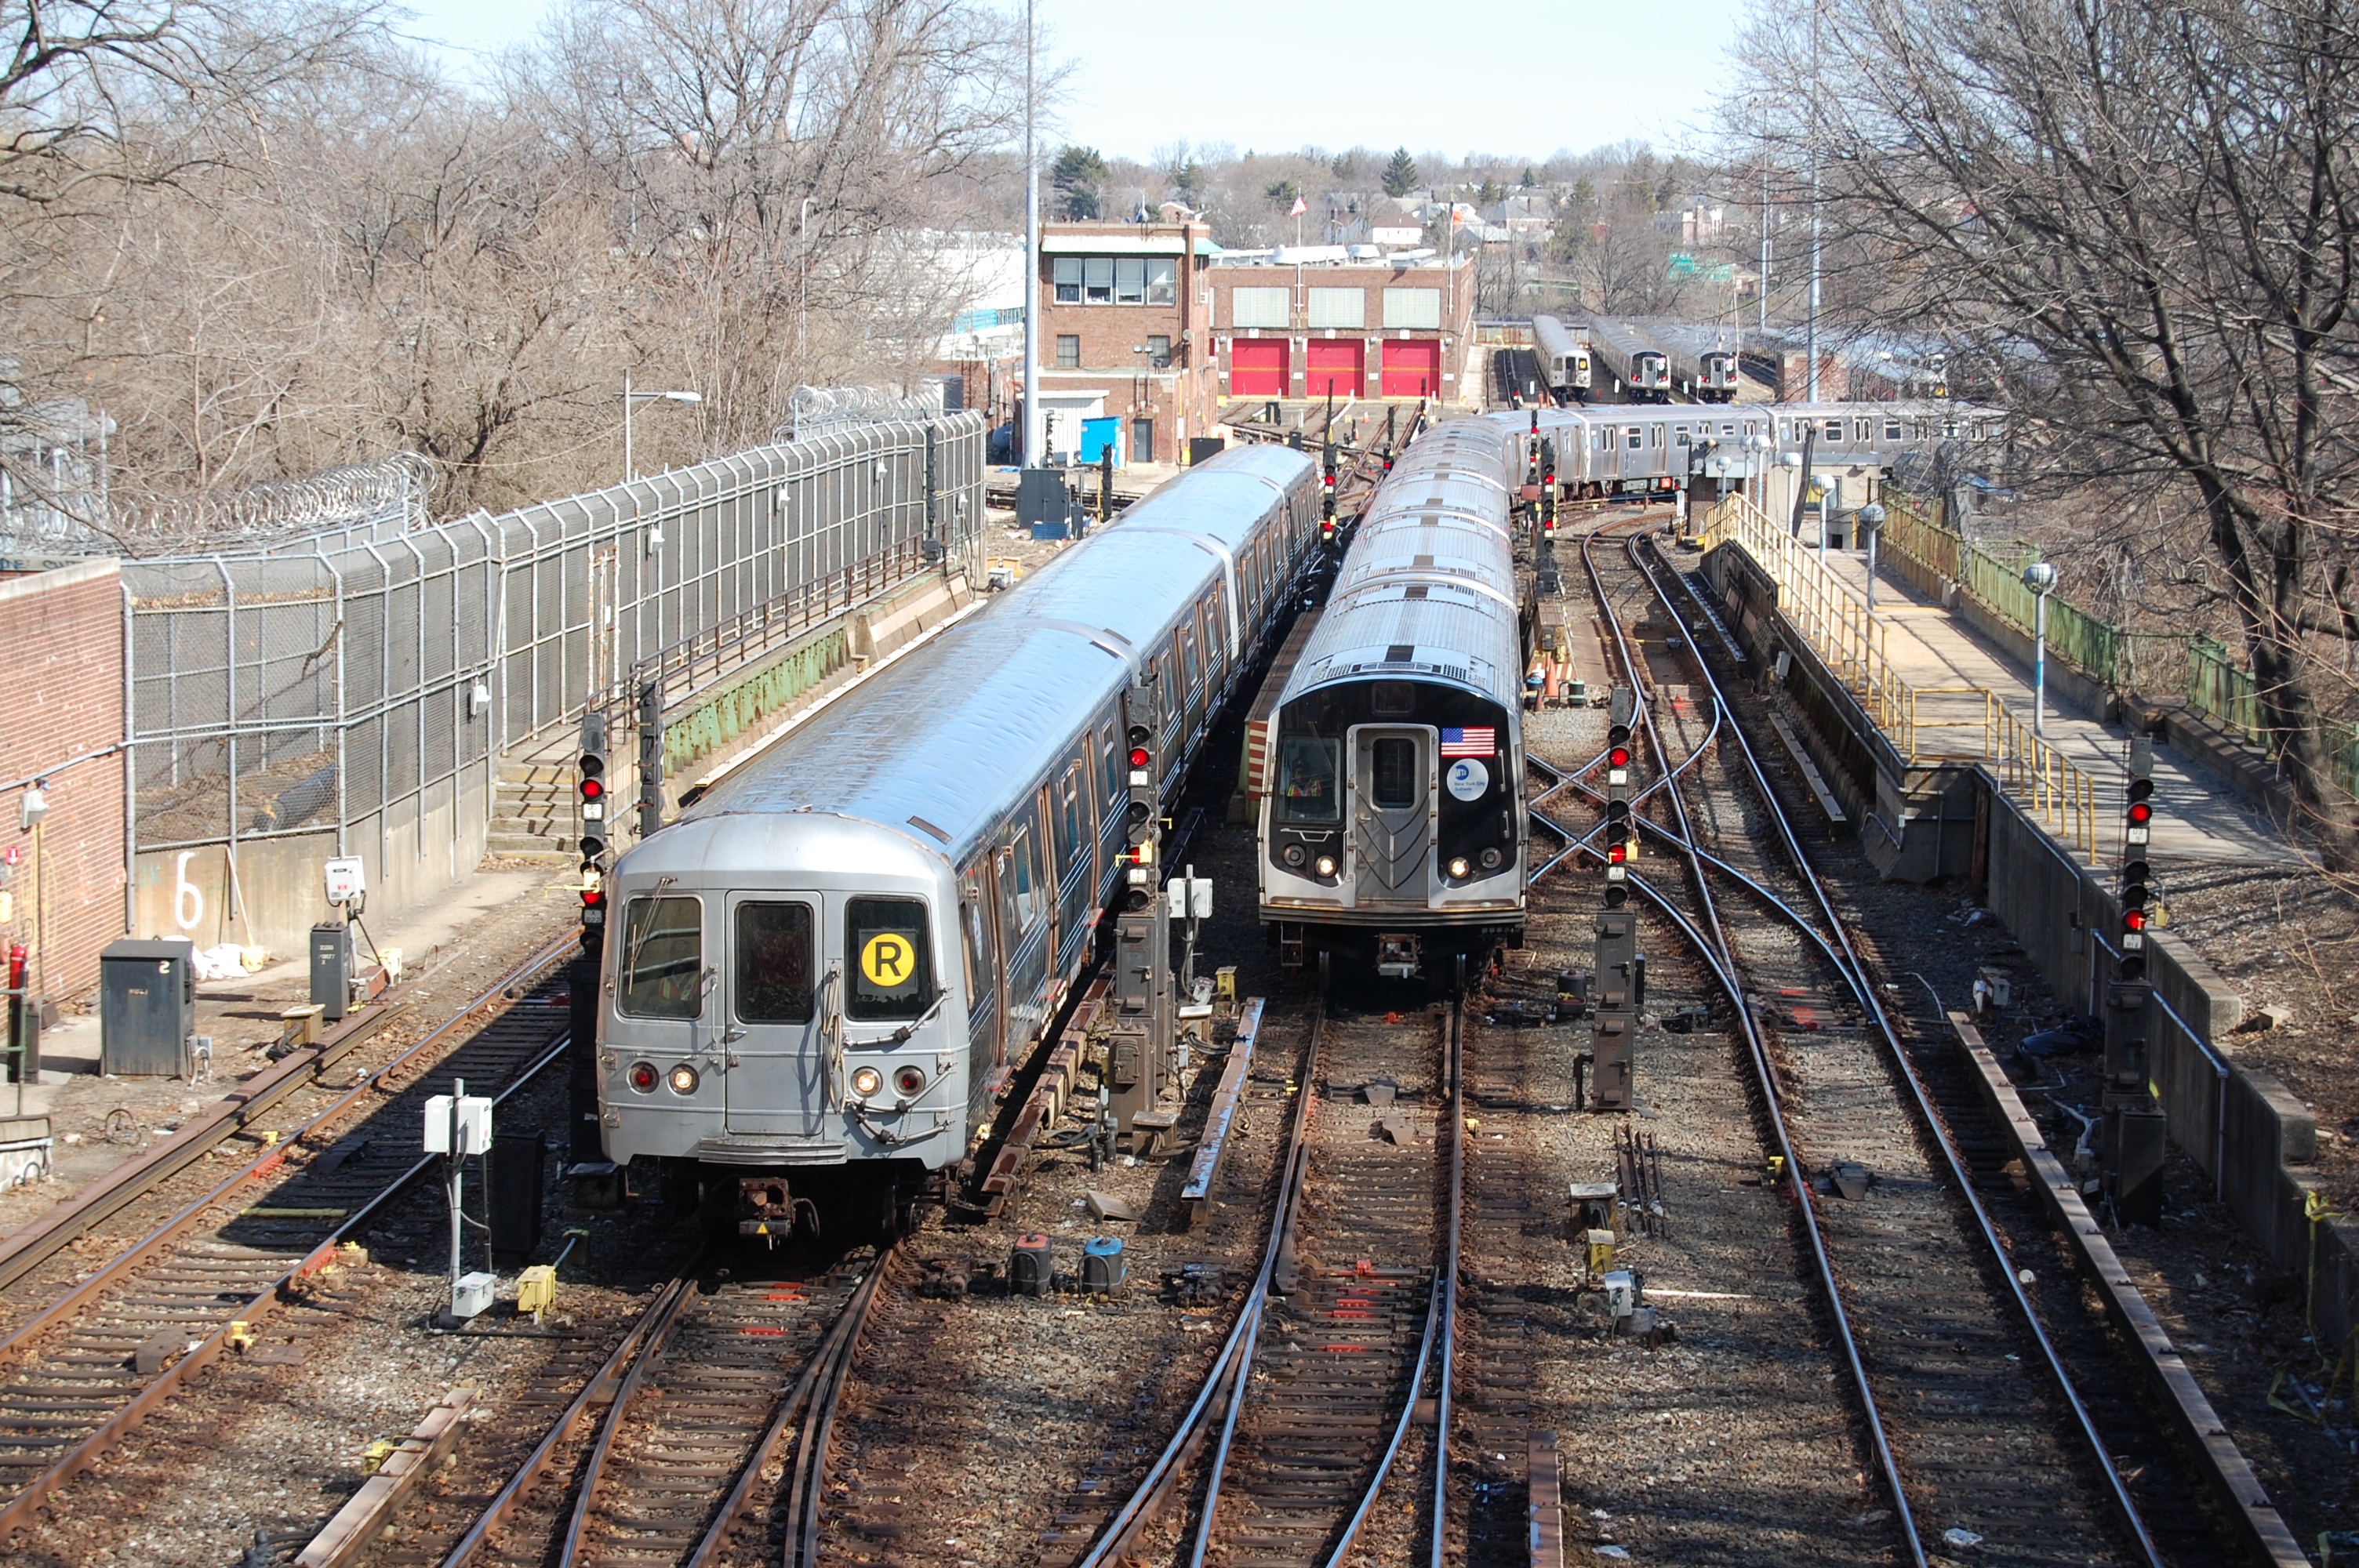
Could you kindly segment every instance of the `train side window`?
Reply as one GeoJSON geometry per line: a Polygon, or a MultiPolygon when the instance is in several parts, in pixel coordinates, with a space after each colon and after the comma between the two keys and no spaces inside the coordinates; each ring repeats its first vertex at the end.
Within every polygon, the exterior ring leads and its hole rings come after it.
{"type": "Polygon", "coordinates": [[[1690,428],[1684,425],[1673,427],[1673,445],[1680,447],[1687,447],[1691,444],[1690,428]]]}
{"type": "Polygon", "coordinates": [[[1644,429],[1639,427],[1631,427],[1626,429],[1625,441],[1627,449],[1635,451],[1642,449],[1644,442],[1644,429]]]}
{"type": "Polygon", "coordinates": [[[1843,446],[1845,439],[1844,421],[1838,416],[1824,421],[1823,441],[1832,446],[1843,446]]]}
{"type": "Polygon", "coordinates": [[[622,972],[616,989],[618,1011],[628,1017],[691,1020],[701,1016],[702,1004],[701,901],[693,897],[638,898],[629,901],[625,914],[622,972]]]}
{"type": "Polygon", "coordinates": [[[1332,823],[1340,817],[1340,743],[1337,740],[1291,734],[1281,739],[1278,788],[1279,805],[1283,819],[1295,822],[1332,823]]]}
{"type": "Polygon", "coordinates": [[[1082,800],[1084,790],[1084,764],[1077,761],[1071,764],[1060,784],[1059,803],[1062,822],[1065,861],[1068,866],[1089,854],[1090,839],[1085,827],[1086,812],[1082,800]]]}
{"type": "Polygon", "coordinates": [[[967,992],[971,1003],[981,995],[982,977],[991,972],[982,899],[983,894],[979,877],[970,876],[962,881],[961,908],[966,972],[967,992]]]}
{"type": "Polygon", "coordinates": [[[1887,417],[1884,424],[1884,440],[1888,443],[1899,441],[1903,436],[1902,423],[1898,418],[1887,417]]]}
{"type": "Polygon", "coordinates": [[[1183,627],[1174,634],[1182,680],[1182,694],[1191,693],[1198,684],[1199,673],[1193,629],[1183,627]]]}
{"type": "Polygon", "coordinates": [[[1002,879],[1010,932],[1019,934],[1029,929],[1039,914],[1043,901],[1038,894],[1038,871],[1029,826],[1018,828],[1009,843],[1006,872],[1002,879]]]}
{"type": "Polygon", "coordinates": [[[855,896],[846,904],[846,944],[849,954],[846,1017],[866,1020],[907,1020],[921,1016],[934,1000],[926,906],[917,899],[855,896]]]}
{"type": "Polygon", "coordinates": [[[1103,777],[1105,797],[1109,802],[1125,797],[1127,790],[1126,770],[1123,766],[1117,745],[1117,731],[1110,725],[1102,737],[1104,767],[1103,777]]]}
{"type": "Polygon", "coordinates": [[[734,982],[734,1009],[737,1018],[746,1022],[799,1024],[810,1022],[813,1013],[813,917],[810,904],[799,902],[748,902],[737,905],[734,982]]]}
{"type": "Polygon", "coordinates": [[[1397,809],[1415,805],[1419,795],[1416,764],[1418,749],[1414,741],[1405,738],[1376,739],[1370,747],[1371,773],[1368,798],[1379,808],[1397,809]]]}

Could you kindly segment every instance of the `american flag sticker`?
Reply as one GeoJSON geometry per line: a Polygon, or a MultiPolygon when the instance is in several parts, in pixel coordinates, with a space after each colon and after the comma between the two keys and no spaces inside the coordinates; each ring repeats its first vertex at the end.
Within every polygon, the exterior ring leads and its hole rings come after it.
{"type": "Polygon", "coordinates": [[[1443,758],[1461,757],[1487,757],[1495,751],[1495,729],[1492,727],[1446,728],[1440,730],[1440,754],[1443,758]]]}

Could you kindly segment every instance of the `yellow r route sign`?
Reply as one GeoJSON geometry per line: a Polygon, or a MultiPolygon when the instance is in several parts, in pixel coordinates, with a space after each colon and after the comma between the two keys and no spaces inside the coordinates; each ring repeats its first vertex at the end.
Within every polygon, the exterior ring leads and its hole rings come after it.
{"type": "Polygon", "coordinates": [[[913,945],[904,934],[890,931],[878,934],[869,939],[861,949],[860,962],[862,972],[871,985],[882,989],[896,989],[908,983],[913,977],[916,955],[913,945]]]}

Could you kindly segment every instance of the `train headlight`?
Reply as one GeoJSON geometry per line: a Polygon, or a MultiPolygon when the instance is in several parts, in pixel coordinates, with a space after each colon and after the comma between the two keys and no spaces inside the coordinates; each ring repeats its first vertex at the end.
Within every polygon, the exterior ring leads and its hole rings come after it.
{"type": "Polygon", "coordinates": [[[1463,880],[1468,876],[1471,869],[1469,861],[1463,858],[1453,858],[1448,864],[1448,874],[1454,879],[1463,880]]]}
{"type": "Polygon", "coordinates": [[[634,1064],[628,1072],[628,1082],[635,1090],[644,1093],[652,1092],[660,1077],[658,1070],[651,1063],[640,1062],[634,1064]]]}
{"type": "Polygon", "coordinates": [[[1290,867],[1300,868],[1308,857],[1303,846],[1296,844],[1286,847],[1282,858],[1285,863],[1290,867]]]}
{"type": "Polygon", "coordinates": [[[1483,850],[1479,856],[1480,864],[1487,871],[1495,871],[1502,865],[1504,857],[1500,849],[1493,846],[1483,850]]]}
{"type": "Polygon", "coordinates": [[[894,1083],[897,1093],[906,1098],[915,1097],[925,1087],[927,1077],[923,1070],[913,1065],[904,1065],[894,1073],[894,1083]]]}
{"type": "Polygon", "coordinates": [[[855,1095],[864,1099],[875,1096],[883,1087],[883,1074],[875,1066],[863,1066],[854,1071],[851,1078],[851,1086],[855,1095]]]}
{"type": "Polygon", "coordinates": [[[692,1065],[682,1064],[673,1067],[669,1076],[669,1085],[672,1091],[682,1096],[692,1094],[699,1085],[699,1075],[692,1065]]]}
{"type": "Polygon", "coordinates": [[[1336,870],[1336,861],[1332,856],[1321,856],[1314,864],[1316,872],[1321,878],[1334,876],[1336,870]]]}

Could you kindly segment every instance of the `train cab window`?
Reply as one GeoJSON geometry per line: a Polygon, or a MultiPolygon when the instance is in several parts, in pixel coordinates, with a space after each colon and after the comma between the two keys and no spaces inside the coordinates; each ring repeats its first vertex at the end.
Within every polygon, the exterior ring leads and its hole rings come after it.
{"type": "Polygon", "coordinates": [[[916,898],[854,897],[846,905],[847,987],[845,1016],[862,1020],[908,1020],[922,1016],[934,1000],[926,906],[916,898]]]}
{"type": "Polygon", "coordinates": [[[1405,681],[1378,681],[1372,684],[1370,699],[1372,716],[1382,719],[1405,719],[1413,716],[1417,688],[1412,683],[1405,681]]]}
{"type": "Polygon", "coordinates": [[[798,1024],[810,1022],[813,1015],[813,917],[811,906],[802,902],[742,902],[736,911],[734,993],[736,1017],[745,1022],[798,1024]]]}
{"type": "Polygon", "coordinates": [[[1332,823],[1340,817],[1340,742],[1336,740],[1298,735],[1282,738],[1277,799],[1283,819],[1292,822],[1332,823]]]}
{"type": "Polygon", "coordinates": [[[1370,746],[1371,776],[1368,797],[1379,808],[1397,809],[1413,806],[1419,798],[1416,741],[1407,738],[1376,739],[1370,746]]]}
{"type": "Polygon", "coordinates": [[[616,989],[617,1009],[625,1015],[638,1018],[691,1020],[701,1017],[702,1003],[701,901],[692,897],[638,898],[630,899],[625,914],[622,970],[616,989]]]}
{"type": "Polygon", "coordinates": [[[1027,827],[1017,829],[1008,847],[1002,881],[1008,931],[1019,934],[1031,928],[1046,903],[1039,891],[1039,876],[1030,828],[1027,827]]]}

